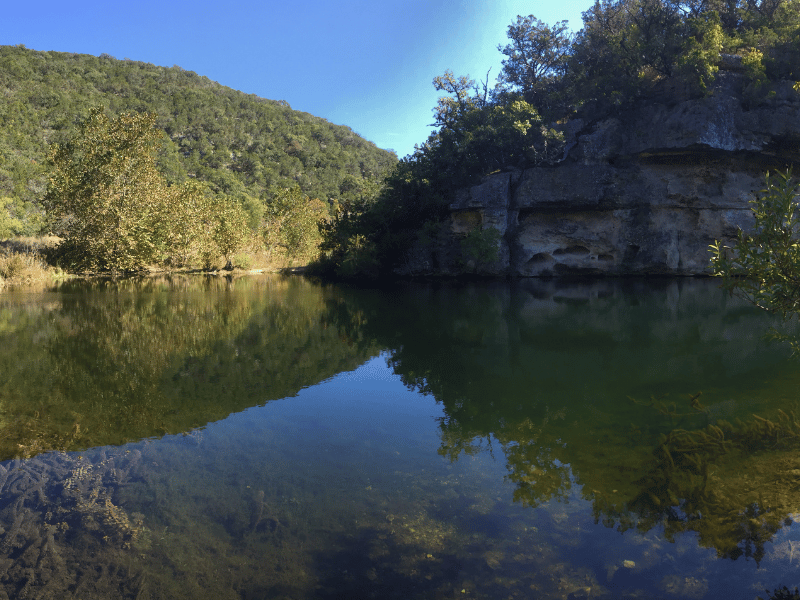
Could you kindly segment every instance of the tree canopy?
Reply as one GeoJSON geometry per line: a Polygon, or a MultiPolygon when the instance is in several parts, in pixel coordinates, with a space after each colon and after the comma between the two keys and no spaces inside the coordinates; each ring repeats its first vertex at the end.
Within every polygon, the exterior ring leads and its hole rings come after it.
{"type": "Polygon", "coordinates": [[[43,202],[51,230],[63,238],[56,252],[61,265],[71,270],[138,271],[152,264],[182,265],[199,261],[208,267],[218,255],[230,266],[232,254],[242,246],[249,232],[245,211],[240,204],[223,195],[213,195],[206,185],[193,181],[170,185],[156,167],[156,157],[164,133],[156,127],[157,116],[147,113],[126,113],[114,119],[109,118],[101,107],[94,107],[80,125],[78,134],[67,143],[53,145],[49,154],[53,169],[43,202]]]}
{"type": "Polygon", "coordinates": [[[506,57],[502,62],[503,69],[498,81],[498,87],[518,90],[529,103],[541,110],[544,105],[553,85],[566,73],[570,51],[574,37],[568,30],[567,21],[562,21],[551,26],[530,15],[526,17],[517,16],[516,22],[508,26],[509,45],[497,47],[506,57]]]}
{"type": "Polygon", "coordinates": [[[156,154],[163,134],[155,128],[156,115],[131,113],[111,121],[98,106],[91,110],[88,117],[80,126],[80,133],[73,141],[52,147],[50,157],[54,167],[44,202],[52,229],[64,238],[65,249],[69,247],[70,263],[85,268],[121,271],[135,270],[156,260],[163,241],[160,233],[167,214],[169,192],[165,181],[156,168],[156,154]]]}
{"type": "Polygon", "coordinates": [[[46,190],[48,176],[47,150],[52,143],[64,143],[73,138],[92,106],[103,105],[111,118],[130,112],[157,114],[155,126],[165,132],[156,154],[156,166],[170,185],[190,179],[205,182],[214,193],[222,193],[236,200],[248,211],[250,227],[257,227],[259,206],[273,188],[298,186],[304,195],[327,202],[356,199],[362,187],[376,187],[398,158],[391,152],[380,149],[347,127],[292,109],[286,102],[265,99],[231,89],[177,66],[165,67],[129,60],[118,60],[108,55],[95,56],[56,52],[40,52],[17,46],[0,46],[0,85],[4,96],[0,108],[0,198],[11,198],[6,210],[17,234],[36,234],[41,213],[39,203],[46,190]]]}

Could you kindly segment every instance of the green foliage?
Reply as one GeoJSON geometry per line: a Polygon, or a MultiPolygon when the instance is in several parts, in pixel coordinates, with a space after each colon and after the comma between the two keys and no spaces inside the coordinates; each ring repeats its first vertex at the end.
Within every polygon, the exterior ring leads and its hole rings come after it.
{"type": "Polygon", "coordinates": [[[430,137],[423,149],[437,165],[437,172],[442,173],[449,182],[457,181],[463,183],[498,169],[552,162],[561,149],[562,137],[556,132],[543,127],[541,118],[534,106],[518,96],[506,94],[492,101],[488,97],[488,83],[482,89],[466,77],[455,78],[448,70],[444,75],[433,79],[436,90],[449,92],[450,96],[440,98],[434,111],[439,131],[430,137]]]}
{"type": "Polygon", "coordinates": [[[311,199],[304,195],[298,186],[290,188],[276,189],[265,205],[262,233],[266,247],[291,260],[308,260],[317,257],[322,238],[320,231],[320,223],[327,217],[327,208],[318,199],[311,199]]]}
{"type": "Polygon", "coordinates": [[[32,202],[24,202],[18,198],[0,197],[0,239],[11,237],[26,236],[35,236],[39,234],[44,226],[45,221],[43,211],[32,202]]]}
{"type": "Polygon", "coordinates": [[[685,45],[681,54],[678,59],[678,66],[679,72],[690,87],[695,89],[701,93],[705,93],[708,88],[708,84],[712,82],[718,71],[717,61],[720,53],[724,46],[724,36],[718,14],[714,12],[701,17],[689,19],[688,24],[691,34],[685,41],[685,45]]]}
{"type": "Polygon", "coordinates": [[[212,237],[215,247],[223,257],[227,269],[232,269],[232,255],[244,245],[249,236],[250,231],[247,221],[247,214],[242,206],[225,198],[219,198],[212,204],[213,219],[214,223],[212,237]]]}
{"type": "Polygon", "coordinates": [[[210,262],[215,254],[212,239],[214,231],[214,209],[215,199],[209,188],[204,184],[194,181],[188,181],[184,185],[172,187],[169,200],[165,207],[166,211],[165,217],[160,224],[161,229],[157,235],[165,240],[162,259],[166,265],[178,267],[189,266],[200,262],[205,263],[210,262]]]}
{"type": "Polygon", "coordinates": [[[676,3],[659,0],[602,0],[583,13],[584,27],[578,35],[571,53],[569,69],[569,84],[575,104],[591,103],[595,110],[603,111],[629,104],[648,93],[657,82],[675,75],[681,62],[685,41],[692,39],[690,27],[676,3]]]}
{"type": "Polygon", "coordinates": [[[479,226],[469,231],[465,237],[461,240],[461,249],[465,262],[473,264],[474,272],[478,272],[479,268],[497,260],[499,252],[500,234],[496,228],[490,227],[483,229],[479,226]]]}
{"type": "Polygon", "coordinates": [[[733,246],[726,246],[717,240],[711,247],[713,253],[711,264],[714,275],[722,277],[724,289],[738,293],[761,308],[780,312],[787,316],[800,312],[800,211],[797,206],[800,199],[800,184],[792,181],[789,172],[778,175],[777,182],[767,174],[765,188],[751,204],[755,220],[753,234],[739,230],[737,241],[733,246]]]}
{"type": "Polygon", "coordinates": [[[232,260],[233,266],[242,269],[247,270],[251,269],[252,265],[252,257],[245,253],[239,253],[234,256],[232,260]]]}
{"type": "Polygon", "coordinates": [[[130,113],[111,120],[99,106],[91,110],[89,116],[81,125],[79,135],[68,143],[52,146],[51,157],[54,168],[44,203],[52,230],[64,239],[57,252],[60,262],[70,269],[122,272],[136,271],[152,264],[187,266],[200,262],[208,268],[221,256],[226,266],[231,268],[231,258],[249,238],[248,214],[240,203],[220,194],[213,194],[206,184],[195,181],[169,186],[157,168],[156,156],[163,133],[155,127],[156,115],[130,113]]]}
{"type": "Polygon", "coordinates": [[[502,61],[503,70],[499,79],[499,86],[519,90],[527,102],[541,110],[552,107],[554,85],[566,72],[573,36],[568,32],[566,20],[550,26],[530,15],[526,17],[517,16],[517,21],[508,27],[509,45],[497,47],[507,57],[502,61]]]}
{"type": "Polygon", "coordinates": [[[157,260],[164,241],[163,236],[167,213],[167,188],[156,168],[155,156],[163,134],[155,128],[156,115],[129,113],[110,121],[101,107],[91,109],[87,119],[81,124],[79,137],[65,144],[54,144],[50,155],[54,170],[43,202],[53,231],[64,239],[65,258],[71,268],[122,271],[137,270],[157,260]]]}
{"type": "Polygon", "coordinates": [[[12,208],[14,203],[13,199],[0,197],[0,239],[10,238],[9,237],[21,235],[23,225],[21,220],[12,215],[12,208]]]}
{"type": "Polygon", "coordinates": [[[561,84],[562,89],[568,90],[566,106],[588,106],[594,114],[607,112],[659,93],[664,82],[682,85],[692,94],[706,94],[718,70],[720,51],[741,56],[750,81],[752,99],[759,101],[768,96],[770,82],[783,79],[797,80],[800,76],[800,4],[795,0],[774,0],[758,3],[745,0],[691,0],[682,2],[670,0],[602,0],[583,14],[584,26],[575,38],[561,84]]]}
{"type": "MultiPolygon", "coordinates": [[[[15,46],[0,46],[0,87],[5,95],[0,106],[0,197],[12,197],[15,202],[36,207],[46,189],[48,177],[46,155],[50,143],[64,143],[76,136],[78,126],[88,115],[88,107],[104,104],[111,118],[131,111],[157,113],[156,127],[167,132],[158,145],[156,166],[169,185],[179,184],[190,178],[207,183],[213,193],[226,193],[248,209],[250,228],[257,228],[260,215],[252,212],[271,188],[298,185],[305,195],[322,199],[356,200],[362,187],[377,184],[398,158],[358,136],[348,127],[333,124],[312,115],[292,110],[285,102],[268,100],[227,88],[193,72],[104,56],[35,51],[15,46]]],[[[36,215],[36,209],[22,215],[36,215]]]]}

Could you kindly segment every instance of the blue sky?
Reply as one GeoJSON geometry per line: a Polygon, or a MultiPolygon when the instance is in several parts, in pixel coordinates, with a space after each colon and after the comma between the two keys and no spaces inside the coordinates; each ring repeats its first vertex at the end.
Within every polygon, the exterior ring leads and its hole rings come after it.
{"type": "Polygon", "coordinates": [[[548,23],[567,19],[572,30],[581,29],[581,14],[594,0],[535,1],[499,0],[344,0],[337,2],[313,0],[285,0],[213,2],[198,0],[193,2],[150,0],[123,3],[93,0],[9,2],[0,19],[0,45],[22,44],[31,49],[108,55],[167,66],[178,65],[230,87],[262,97],[289,102],[292,107],[350,127],[380,147],[394,149],[402,158],[427,138],[438,94],[432,86],[432,79],[448,70],[482,80],[490,68],[490,83],[500,71],[502,56],[496,46],[507,43],[506,30],[518,15],[532,14],[548,23]]]}

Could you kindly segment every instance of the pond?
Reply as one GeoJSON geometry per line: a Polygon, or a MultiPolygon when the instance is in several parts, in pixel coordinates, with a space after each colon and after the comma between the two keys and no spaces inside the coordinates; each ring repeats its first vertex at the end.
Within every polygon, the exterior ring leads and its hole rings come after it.
{"type": "Polygon", "coordinates": [[[119,281],[67,282],[46,291],[7,291],[0,300],[0,599],[332,599],[336,598],[753,599],[779,587],[800,585],[800,431],[798,397],[799,364],[786,341],[766,339],[769,328],[790,339],[795,328],[720,291],[715,281],[688,279],[399,284],[389,289],[360,289],[267,275],[237,278],[179,277],[119,281]]]}

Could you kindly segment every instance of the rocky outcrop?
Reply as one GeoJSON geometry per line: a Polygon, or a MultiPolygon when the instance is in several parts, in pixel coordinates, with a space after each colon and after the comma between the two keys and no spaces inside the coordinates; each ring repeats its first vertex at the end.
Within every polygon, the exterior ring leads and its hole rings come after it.
{"type": "Polygon", "coordinates": [[[620,116],[589,124],[576,120],[567,125],[567,152],[557,165],[489,175],[479,185],[457,192],[444,239],[428,263],[439,274],[456,274],[467,271],[496,275],[537,276],[576,274],[640,274],[697,275],[709,272],[709,245],[716,240],[732,240],[739,228],[747,229],[752,223],[749,202],[763,186],[765,172],[770,169],[784,169],[800,161],[800,96],[789,82],[778,86],[766,102],[749,108],[742,96],[743,76],[733,70],[721,73],[710,96],[671,103],[653,103],[620,116]],[[458,239],[476,226],[495,229],[502,235],[496,262],[477,264],[459,251],[458,239]]]}

